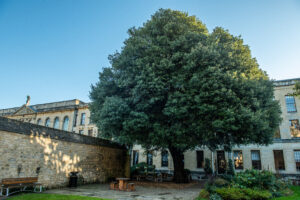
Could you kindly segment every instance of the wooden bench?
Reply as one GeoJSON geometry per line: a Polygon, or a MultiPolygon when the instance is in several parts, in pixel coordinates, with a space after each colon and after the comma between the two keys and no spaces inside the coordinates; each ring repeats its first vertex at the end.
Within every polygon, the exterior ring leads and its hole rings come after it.
{"type": "Polygon", "coordinates": [[[135,191],[135,184],[133,183],[128,183],[127,186],[127,191],[135,191]]]}
{"type": "Polygon", "coordinates": [[[38,178],[36,177],[28,177],[26,178],[12,178],[2,179],[1,185],[0,196],[2,196],[4,191],[6,190],[6,196],[8,196],[11,194],[15,193],[16,192],[29,191],[31,190],[26,190],[26,188],[31,187],[33,187],[33,192],[36,192],[36,189],[38,186],[41,193],[42,189],[42,185],[38,183],[38,178]],[[20,188],[20,190],[10,193],[9,192],[10,189],[14,189],[16,188],[20,188]]]}
{"type": "Polygon", "coordinates": [[[118,190],[119,188],[118,182],[111,182],[110,185],[110,189],[113,190],[118,190]]]}

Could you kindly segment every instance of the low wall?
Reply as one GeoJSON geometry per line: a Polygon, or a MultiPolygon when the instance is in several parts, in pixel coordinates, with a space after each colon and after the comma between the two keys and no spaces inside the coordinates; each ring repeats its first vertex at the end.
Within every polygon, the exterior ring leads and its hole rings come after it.
{"type": "Polygon", "coordinates": [[[45,127],[0,117],[0,180],[4,178],[31,177],[38,176],[40,183],[49,188],[64,186],[68,185],[69,173],[77,170],[84,183],[104,182],[111,177],[121,177],[125,176],[125,172],[129,167],[129,163],[127,159],[126,148],[116,143],[109,141],[91,137],[45,127]]]}

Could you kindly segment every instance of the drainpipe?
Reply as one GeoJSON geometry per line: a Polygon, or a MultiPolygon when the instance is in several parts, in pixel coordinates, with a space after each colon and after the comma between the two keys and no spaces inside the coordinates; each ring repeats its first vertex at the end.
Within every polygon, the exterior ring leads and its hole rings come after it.
{"type": "Polygon", "coordinates": [[[212,173],[213,175],[215,171],[214,166],[214,153],[215,152],[211,151],[211,163],[212,169],[212,173]]]}

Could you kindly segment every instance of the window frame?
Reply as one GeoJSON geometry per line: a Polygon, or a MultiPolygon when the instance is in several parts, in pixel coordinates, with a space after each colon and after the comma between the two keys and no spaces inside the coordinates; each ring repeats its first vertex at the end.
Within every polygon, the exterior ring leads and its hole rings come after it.
{"type": "Polygon", "coordinates": [[[300,131],[300,126],[299,119],[290,119],[289,122],[290,134],[292,138],[296,138],[300,137],[300,131]],[[292,126],[292,122],[295,121],[297,122],[297,124],[292,126]],[[294,131],[299,132],[299,134],[294,134],[293,133],[294,131]],[[297,135],[298,135],[299,135],[298,137],[297,135]]]}
{"type": "Polygon", "coordinates": [[[148,150],[146,158],[147,160],[146,161],[147,165],[153,165],[153,152],[149,151],[148,150]],[[151,158],[151,162],[149,162],[149,155],[152,155],[150,156],[151,158]]]}
{"type": "Polygon", "coordinates": [[[139,151],[137,150],[133,150],[132,157],[132,165],[135,165],[139,163],[139,151]]]}
{"type": "Polygon", "coordinates": [[[41,125],[42,123],[42,119],[40,117],[37,121],[37,125],[41,125]]]}
{"type": "Polygon", "coordinates": [[[202,150],[197,150],[196,153],[197,168],[199,169],[203,169],[204,167],[204,151],[202,150]]]}
{"type": "Polygon", "coordinates": [[[161,167],[168,167],[169,165],[169,154],[168,156],[169,152],[167,150],[163,150],[161,153],[161,167]],[[165,155],[167,159],[164,159],[164,157],[165,155]]]}
{"type": "Polygon", "coordinates": [[[298,172],[300,172],[300,149],[295,149],[294,152],[294,158],[296,170],[298,172]],[[296,152],[299,152],[299,160],[296,159],[296,152]]]}
{"type": "Polygon", "coordinates": [[[65,116],[63,120],[63,123],[62,130],[67,131],[69,130],[69,126],[70,118],[67,116],[65,116]],[[68,121],[67,122],[67,126],[64,124],[66,124],[66,118],[68,121]],[[65,125],[66,126],[66,130],[65,127],[65,125]]]}
{"type": "Polygon", "coordinates": [[[297,112],[297,108],[295,98],[294,96],[286,95],[285,96],[285,101],[287,112],[288,113],[293,113],[297,112]],[[293,102],[288,102],[290,98],[291,99],[292,99],[293,102]],[[290,109],[290,107],[288,106],[292,106],[293,108],[294,109],[290,109]]]}
{"type": "Polygon", "coordinates": [[[285,170],[285,163],[284,154],[283,150],[273,150],[274,160],[274,164],[276,172],[277,171],[281,171],[285,170]],[[278,153],[280,153],[278,152],[282,153],[282,158],[281,162],[283,162],[283,166],[284,167],[280,166],[280,160],[278,160],[276,159],[276,155],[274,154],[278,153]],[[281,167],[283,168],[280,168],[281,167]]]}
{"type": "Polygon", "coordinates": [[[86,113],[81,113],[80,125],[85,125],[86,113]]]}
{"type": "Polygon", "coordinates": [[[251,150],[251,158],[252,168],[257,170],[261,170],[262,168],[261,157],[260,150],[251,150]],[[258,152],[259,158],[259,160],[253,160],[252,153],[255,153],[253,152],[258,152]],[[257,165],[257,169],[256,167],[257,165]]]}
{"type": "Polygon", "coordinates": [[[59,121],[59,117],[55,117],[54,120],[53,124],[53,128],[58,129],[59,129],[60,122],[59,121]],[[57,122],[57,126],[56,128],[56,124],[57,122]]]}
{"type": "Polygon", "coordinates": [[[45,121],[45,127],[50,127],[50,124],[51,122],[49,117],[47,117],[45,121]]]}
{"type": "Polygon", "coordinates": [[[244,168],[244,160],[243,151],[241,150],[234,150],[233,152],[233,156],[234,168],[237,170],[243,170],[244,168]],[[242,157],[240,164],[239,162],[239,166],[236,165],[237,160],[235,156],[235,153],[238,153],[238,157],[240,158],[239,154],[240,156],[241,154],[241,159],[242,157]]]}

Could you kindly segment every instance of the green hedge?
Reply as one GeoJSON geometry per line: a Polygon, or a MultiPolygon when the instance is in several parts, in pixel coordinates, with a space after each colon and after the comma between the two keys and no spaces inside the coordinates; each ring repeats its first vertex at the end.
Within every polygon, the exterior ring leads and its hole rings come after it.
{"type": "Polygon", "coordinates": [[[221,196],[223,200],[266,200],[271,198],[272,196],[272,195],[269,191],[265,190],[259,190],[247,188],[242,189],[240,188],[217,188],[215,192],[220,196],[221,196]]]}

